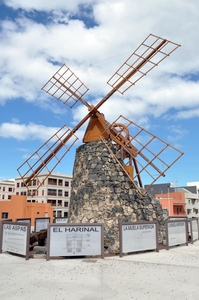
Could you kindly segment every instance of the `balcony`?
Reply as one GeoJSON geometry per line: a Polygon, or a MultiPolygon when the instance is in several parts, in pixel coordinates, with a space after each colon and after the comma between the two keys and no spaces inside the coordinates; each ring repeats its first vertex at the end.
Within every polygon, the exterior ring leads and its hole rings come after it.
{"type": "Polygon", "coordinates": [[[48,192],[47,195],[52,196],[57,196],[56,191],[55,193],[53,192],[48,192]]]}
{"type": "Polygon", "coordinates": [[[56,201],[54,200],[47,200],[47,203],[51,204],[51,206],[56,207],[56,201]]]}
{"type": "Polygon", "coordinates": [[[48,181],[48,185],[57,185],[57,179],[55,179],[49,178],[48,181]]]}

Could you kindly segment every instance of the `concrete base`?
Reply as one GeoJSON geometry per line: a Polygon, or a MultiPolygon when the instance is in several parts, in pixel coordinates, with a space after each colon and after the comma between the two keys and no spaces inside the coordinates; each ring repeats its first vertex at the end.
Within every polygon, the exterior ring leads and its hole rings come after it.
{"type": "Polygon", "coordinates": [[[32,258],[37,259],[46,259],[46,255],[44,254],[34,254],[33,253],[32,258]]]}
{"type": "Polygon", "coordinates": [[[33,256],[35,254],[39,254],[43,255],[46,254],[46,247],[44,246],[35,246],[33,249],[33,256]]]}
{"type": "Polygon", "coordinates": [[[93,258],[81,259],[77,258],[69,259],[52,259],[48,261],[41,259],[32,259],[26,260],[22,257],[4,253],[0,254],[0,282],[1,286],[0,293],[0,299],[7,300],[33,300],[38,299],[47,300],[52,299],[61,300],[65,299],[76,300],[109,300],[113,299],[118,300],[178,300],[186,300],[198,299],[199,291],[198,283],[199,265],[199,240],[187,246],[174,247],[169,250],[151,251],[144,253],[128,255],[121,258],[117,256],[101,258],[93,258]]]}

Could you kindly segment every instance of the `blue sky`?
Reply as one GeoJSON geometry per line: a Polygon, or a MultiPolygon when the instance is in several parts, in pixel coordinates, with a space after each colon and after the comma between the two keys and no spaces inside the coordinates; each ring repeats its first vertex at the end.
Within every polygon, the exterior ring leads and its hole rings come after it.
{"type": "MultiPolygon", "coordinates": [[[[56,71],[64,63],[80,78],[89,89],[84,99],[91,104],[95,104],[110,91],[110,87],[105,83],[145,38],[151,33],[182,45],[146,76],[124,94],[115,93],[100,110],[110,122],[114,121],[120,114],[132,120],[179,149],[185,153],[168,171],[165,178],[160,179],[159,182],[171,182],[179,186],[191,182],[199,181],[198,149],[199,101],[199,57],[198,50],[199,2],[195,0],[186,1],[158,0],[145,1],[135,0],[112,1],[98,0],[49,1],[45,0],[0,0],[0,7],[0,146],[0,180],[18,177],[17,168],[56,131],[65,124],[71,128],[80,121],[87,112],[83,104],[78,104],[72,109],[44,93],[41,88],[56,71]]],[[[85,125],[77,133],[79,140],[55,170],[61,173],[72,174],[76,146],[81,146],[85,125]]]]}

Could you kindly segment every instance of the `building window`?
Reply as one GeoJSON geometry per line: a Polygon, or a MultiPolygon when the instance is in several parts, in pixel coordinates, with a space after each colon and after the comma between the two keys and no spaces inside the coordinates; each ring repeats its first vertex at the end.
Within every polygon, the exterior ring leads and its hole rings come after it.
{"type": "Polygon", "coordinates": [[[11,195],[8,195],[8,200],[12,199],[11,198],[11,195]]]}
{"type": "Polygon", "coordinates": [[[22,195],[26,195],[26,191],[23,191],[19,194],[22,195]]]}
{"type": "Polygon", "coordinates": [[[5,187],[3,187],[3,191],[5,191],[5,187]]]}
{"type": "Polygon", "coordinates": [[[56,200],[46,200],[48,201],[46,202],[51,204],[51,206],[56,206],[56,200]]]}
{"type": "Polygon", "coordinates": [[[62,206],[62,200],[58,200],[58,206],[62,206]]]}
{"type": "Polygon", "coordinates": [[[59,179],[58,181],[58,185],[61,186],[63,185],[63,180],[59,179]]]}
{"type": "Polygon", "coordinates": [[[68,197],[69,196],[69,192],[67,191],[65,191],[65,197],[68,197]]]}
{"type": "Polygon", "coordinates": [[[32,183],[33,186],[36,186],[36,179],[34,179],[32,183]]]}
{"type": "Polygon", "coordinates": [[[8,189],[9,192],[12,192],[12,188],[10,186],[8,189]]]}
{"type": "Polygon", "coordinates": [[[44,196],[44,190],[42,190],[42,196],[44,196]]]}
{"type": "Polygon", "coordinates": [[[17,187],[19,188],[20,184],[21,183],[17,183],[17,187]]]}
{"type": "Polygon", "coordinates": [[[57,217],[62,217],[62,211],[57,211],[57,217]]]}
{"type": "Polygon", "coordinates": [[[62,196],[62,190],[58,190],[58,196],[62,196]]]}
{"type": "Polygon", "coordinates": [[[19,192],[16,192],[16,195],[19,195],[19,192]]]}
{"type": "Polygon", "coordinates": [[[57,185],[57,179],[52,178],[48,178],[48,184],[51,185],[57,185]]]}
{"type": "Polygon", "coordinates": [[[56,196],[57,194],[57,190],[55,189],[48,189],[48,195],[56,196]]]}
{"type": "Polygon", "coordinates": [[[21,182],[21,187],[24,187],[25,186],[23,182],[21,182]]]}
{"type": "Polygon", "coordinates": [[[64,217],[68,218],[68,212],[64,212],[64,217]]]}
{"type": "Polygon", "coordinates": [[[2,195],[2,199],[4,199],[4,197],[6,196],[2,195]]]}
{"type": "Polygon", "coordinates": [[[68,207],[68,202],[64,202],[64,207],[68,207]]]}
{"type": "Polygon", "coordinates": [[[65,181],[65,186],[68,187],[69,186],[69,182],[67,181],[65,181]]]}
{"type": "Polygon", "coordinates": [[[2,212],[2,219],[7,219],[8,217],[8,212],[2,212]]]}

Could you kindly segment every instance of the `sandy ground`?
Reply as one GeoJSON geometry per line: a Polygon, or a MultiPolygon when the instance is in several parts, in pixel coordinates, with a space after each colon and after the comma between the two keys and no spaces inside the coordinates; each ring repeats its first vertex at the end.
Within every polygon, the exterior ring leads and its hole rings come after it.
{"type": "Polygon", "coordinates": [[[141,300],[162,300],[166,299],[171,300],[188,300],[197,299],[199,294],[199,240],[193,244],[173,248],[168,251],[163,249],[158,253],[153,251],[139,254],[133,254],[125,256],[121,258],[117,256],[101,258],[84,258],[54,259],[47,261],[44,259],[29,259],[27,262],[24,258],[5,253],[0,254],[0,300],[40,300],[63,300],[67,299],[74,300],[107,300],[111,299],[126,300],[134,299],[141,300]]]}

